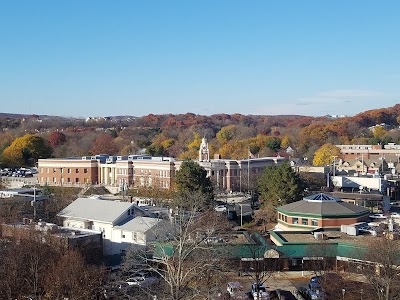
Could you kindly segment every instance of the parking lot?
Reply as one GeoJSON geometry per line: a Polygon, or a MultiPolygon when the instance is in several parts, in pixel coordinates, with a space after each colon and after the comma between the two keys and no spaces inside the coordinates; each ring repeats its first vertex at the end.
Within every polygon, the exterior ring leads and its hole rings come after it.
{"type": "MultiPolygon", "coordinates": [[[[304,299],[297,293],[298,287],[306,286],[310,278],[314,274],[311,272],[277,272],[272,274],[270,278],[267,279],[264,285],[269,293],[275,293],[279,290],[281,295],[281,299],[291,300],[296,299],[304,299]]],[[[243,287],[243,291],[247,292],[251,290],[251,284],[254,282],[250,276],[232,276],[230,280],[240,282],[243,287]]]]}
{"type": "MultiPolygon", "coordinates": [[[[308,284],[311,277],[315,276],[315,273],[310,271],[290,271],[286,272],[279,272],[273,273],[271,277],[267,279],[264,285],[271,295],[277,295],[276,291],[280,290],[280,297],[272,298],[270,299],[291,300],[297,299],[299,300],[306,299],[297,291],[304,289],[308,284]]],[[[339,296],[342,297],[343,289],[345,289],[346,299],[370,299],[372,298],[366,295],[367,285],[366,279],[363,275],[351,273],[337,273],[339,274],[332,273],[337,277],[343,279],[336,282],[332,282],[333,286],[340,284],[339,285],[334,293],[327,296],[326,300],[337,300],[339,296]],[[364,295],[362,295],[364,287],[364,295]]],[[[251,290],[252,278],[249,276],[236,276],[232,274],[230,280],[240,282],[243,287],[243,292],[248,292],[251,290]]],[[[249,294],[247,298],[251,298],[249,294]]]]}

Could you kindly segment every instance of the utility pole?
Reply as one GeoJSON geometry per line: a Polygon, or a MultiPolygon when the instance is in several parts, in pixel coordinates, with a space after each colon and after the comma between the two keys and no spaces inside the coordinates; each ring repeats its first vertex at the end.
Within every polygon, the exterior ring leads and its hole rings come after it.
{"type": "Polygon", "coordinates": [[[335,163],[336,157],[339,157],[337,156],[333,156],[333,174],[334,178],[336,174],[335,170],[336,166],[335,163]]]}
{"type": "Polygon", "coordinates": [[[36,188],[34,185],[33,190],[34,194],[33,201],[31,201],[31,205],[33,208],[33,220],[34,222],[36,221],[37,213],[37,209],[36,211],[37,206],[36,195],[36,188]]]}
{"type": "Polygon", "coordinates": [[[247,169],[248,173],[247,183],[248,187],[247,186],[249,194],[250,192],[250,146],[248,149],[248,165],[247,169]]]}
{"type": "Polygon", "coordinates": [[[364,173],[364,157],[363,159],[364,155],[365,154],[361,154],[362,160],[362,173],[364,173]]]}

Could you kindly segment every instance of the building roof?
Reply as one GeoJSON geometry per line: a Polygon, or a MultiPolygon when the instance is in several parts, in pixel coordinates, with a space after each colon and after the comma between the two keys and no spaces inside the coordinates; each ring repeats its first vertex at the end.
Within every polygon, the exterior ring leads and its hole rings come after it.
{"type": "Polygon", "coordinates": [[[96,199],[88,198],[77,198],[77,199],[60,212],[58,216],[78,219],[95,221],[99,221],[107,223],[112,223],[116,220],[130,208],[135,204],[128,202],[124,202],[105,200],[96,199]]]}
{"type": "Polygon", "coordinates": [[[347,216],[362,215],[370,213],[366,208],[341,201],[341,199],[329,195],[323,194],[311,195],[313,196],[306,197],[302,200],[285,205],[277,208],[278,211],[294,215],[298,214],[302,214],[322,216],[347,216]]]}
{"type": "Polygon", "coordinates": [[[316,194],[304,197],[304,200],[308,201],[317,202],[340,202],[341,200],[341,199],[322,193],[318,193],[320,194],[316,194]]]}
{"type": "Polygon", "coordinates": [[[139,216],[129,220],[123,224],[122,224],[113,228],[129,231],[136,232],[145,232],[152,228],[159,223],[163,221],[163,220],[155,218],[145,217],[143,217],[139,216]]]}

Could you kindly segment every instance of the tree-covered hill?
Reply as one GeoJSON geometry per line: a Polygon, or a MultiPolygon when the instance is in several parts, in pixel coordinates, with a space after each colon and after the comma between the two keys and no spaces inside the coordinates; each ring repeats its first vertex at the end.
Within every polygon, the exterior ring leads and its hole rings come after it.
{"type": "Polygon", "coordinates": [[[14,140],[27,134],[37,134],[51,145],[54,157],[80,156],[102,153],[126,155],[145,152],[155,156],[173,156],[181,159],[197,157],[198,150],[202,137],[208,138],[212,156],[218,153],[221,157],[234,159],[247,158],[250,149],[253,156],[264,156],[285,155],[288,147],[292,149],[291,156],[312,158],[316,150],[325,143],[338,144],[372,144],[393,142],[399,143],[400,133],[398,129],[400,118],[400,103],[392,107],[366,111],[351,117],[335,118],[329,116],[317,117],[294,115],[253,115],[231,114],[197,115],[192,113],[180,114],[164,114],[160,115],[150,114],[146,116],[136,117],[127,115],[121,116],[93,117],[85,119],[37,115],[0,114],[0,153],[12,144],[14,140]]]}

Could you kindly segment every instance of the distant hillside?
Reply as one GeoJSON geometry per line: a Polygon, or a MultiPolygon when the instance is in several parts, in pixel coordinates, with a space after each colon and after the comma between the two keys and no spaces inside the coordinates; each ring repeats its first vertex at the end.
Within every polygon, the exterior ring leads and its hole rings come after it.
{"type": "Polygon", "coordinates": [[[197,157],[200,143],[203,137],[207,138],[211,152],[211,158],[215,153],[224,158],[240,159],[248,157],[249,149],[253,156],[266,156],[287,155],[286,150],[289,146],[292,150],[291,156],[307,158],[311,160],[316,150],[325,143],[340,144],[386,144],[390,142],[400,143],[400,103],[392,107],[378,109],[362,112],[352,117],[335,118],[330,116],[315,117],[296,115],[253,115],[231,114],[197,115],[192,113],[178,114],[151,114],[140,117],[124,115],[105,117],[93,117],[87,120],[82,119],[54,116],[0,113],[0,149],[6,148],[16,138],[28,133],[38,134],[45,139],[53,138],[54,157],[67,157],[89,155],[103,153],[123,155],[143,153],[145,152],[154,156],[172,156],[181,159],[197,157]],[[60,143],[54,140],[54,132],[65,135],[60,143]],[[380,124],[380,130],[373,130],[376,124],[380,124]]]}

